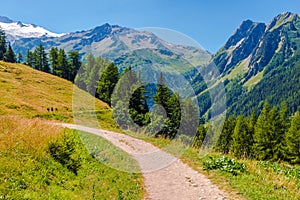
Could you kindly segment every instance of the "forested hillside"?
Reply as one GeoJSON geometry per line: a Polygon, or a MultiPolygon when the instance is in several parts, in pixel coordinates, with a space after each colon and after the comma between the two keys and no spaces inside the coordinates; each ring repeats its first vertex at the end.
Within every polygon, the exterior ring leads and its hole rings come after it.
{"type": "MultiPolygon", "coordinates": [[[[279,105],[285,101],[290,112],[293,113],[299,110],[299,101],[300,97],[299,88],[299,83],[300,27],[300,19],[299,15],[290,13],[283,13],[274,18],[269,24],[257,23],[248,20],[242,23],[235,33],[231,36],[224,46],[213,56],[213,61],[221,72],[221,76],[217,79],[225,85],[227,101],[227,115],[233,114],[237,115],[242,114],[249,116],[253,110],[257,112],[262,108],[265,99],[273,106],[279,105]]],[[[203,113],[209,112],[210,105],[206,102],[210,101],[208,93],[201,83],[202,77],[200,75],[195,78],[193,82],[198,93],[198,99],[203,113]]]]}

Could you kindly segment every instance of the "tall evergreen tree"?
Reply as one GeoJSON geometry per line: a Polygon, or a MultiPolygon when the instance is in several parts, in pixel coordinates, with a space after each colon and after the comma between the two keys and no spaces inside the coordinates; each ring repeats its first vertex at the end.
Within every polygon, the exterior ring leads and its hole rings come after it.
{"type": "Polygon", "coordinates": [[[49,52],[49,58],[52,69],[52,74],[55,75],[59,75],[57,74],[61,73],[58,68],[58,48],[56,47],[52,47],[49,52]]]}
{"type": "Polygon", "coordinates": [[[235,117],[232,115],[230,115],[227,119],[226,117],[223,127],[222,132],[220,136],[216,146],[216,150],[221,152],[224,154],[228,154],[230,150],[230,146],[232,141],[232,136],[234,131],[236,120],[235,122],[235,117]]]}
{"type": "MultiPolygon", "coordinates": [[[[147,98],[145,95],[146,91],[144,86],[139,86],[143,84],[142,83],[141,79],[138,75],[136,78],[136,82],[133,86],[134,89],[136,84],[138,87],[132,94],[129,101],[129,106],[131,118],[132,118],[134,122],[140,126],[143,126],[149,123],[150,122],[148,116],[146,115],[149,111],[149,109],[147,103],[147,98]]],[[[131,81],[133,80],[135,76],[136,76],[134,71],[130,69],[129,70],[131,74],[129,78],[131,81]]]]}
{"type": "Polygon", "coordinates": [[[7,49],[5,53],[4,54],[4,60],[7,62],[15,63],[16,61],[16,57],[14,52],[10,44],[9,44],[7,49]]]}
{"type": "Polygon", "coordinates": [[[179,94],[171,93],[171,95],[168,100],[165,108],[167,112],[167,116],[166,122],[161,134],[165,137],[170,138],[174,138],[178,132],[179,126],[180,128],[181,115],[180,98],[179,94]]]}
{"type": "Polygon", "coordinates": [[[68,56],[70,64],[69,63],[70,69],[70,81],[74,82],[75,77],[77,73],[81,66],[80,57],[80,56],[78,51],[72,51],[68,53],[68,56]]]}
{"type": "Polygon", "coordinates": [[[35,61],[35,66],[34,68],[41,71],[49,73],[50,71],[49,63],[47,55],[44,48],[42,44],[39,44],[34,51],[35,61]]]}
{"type": "Polygon", "coordinates": [[[65,79],[70,80],[70,75],[69,64],[67,58],[67,57],[64,50],[62,49],[60,49],[58,53],[57,62],[57,72],[56,70],[57,76],[58,76],[65,79]]]}
{"type": "Polygon", "coordinates": [[[161,71],[158,81],[156,94],[154,96],[154,100],[156,104],[160,105],[165,109],[167,113],[168,118],[170,114],[167,109],[168,109],[168,105],[167,103],[170,98],[172,94],[171,92],[165,84],[164,86],[164,80],[162,72],[161,71]]]}
{"type": "Polygon", "coordinates": [[[292,163],[296,164],[300,164],[300,112],[296,112],[291,121],[291,125],[289,129],[285,135],[286,147],[285,155],[286,159],[292,163]]]}
{"type": "Polygon", "coordinates": [[[257,158],[261,160],[278,160],[282,159],[282,152],[281,148],[283,140],[283,135],[280,131],[281,127],[282,127],[280,118],[280,114],[278,112],[276,107],[270,108],[269,104],[266,102],[258,119],[257,122],[255,129],[254,138],[254,144],[253,148],[255,152],[257,158]]]}
{"type": "Polygon", "coordinates": [[[274,159],[277,160],[283,160],[284,158],[285,152],[284,154],[286,144],[285,143],[285,134],[288,130],[289,124],[289,113],[288,108],[285,102],[281,105],[279,113],[277,113],[277,115],[279,114],[280,115],[276,117],[275,132],[276,130],[276,141],[274,153],[274,159]]]}
{"type": "Polygon", "coordinates": [[[0,27],[0,60],[4,60],[4,55],[6,52],[6,47],[7,49],[6,44],[6,35],[4,31],[4,29],[3,31],[0,27]]]}
{"type": "MultiPolygon", "coordinates": [[[[83,72],[85,76],[86,89],[90,94],[95,95],[98,86],[100,71],[101,66],[97,64],[96,59],[93,54],[89,53],[87,57],[87,62],[84,68],[85,70],[85,72],[83,72]]],[[[103,66],[104,69],[107,66],[103,66]]]]}
{"type": "Polygon", "coordinates": [[[252,137],[251,140],[252,138],[251,148],[249,156],[250,157],[252,158],[254,153],[253,151],[253,147],[254,139],[253,139],[255,131],[255,127],[257,122],[257,116],[256,112],[252,112],[250,116],[248,117],[247,121],[248,127],[248,131],[249,135],[253,136],[252,137]]]}
{"type": "Polygon", "coordinates": [[[102,75],[98,83],[97,92],[97,96],[103,101],[107,103],[111,106],[111,97],[114,89],[118,81],[118,67],[116,66],[112,63],[110,63],[105,70],[102,75]]]}
{"type": "Polygon", "coordinates": [[[137,126],[129,124],[131,122],[130,117],[136,125],[143,126],[150,122],[149,116],[147,114],[149,110],[147,105],[146,98],[144,95],[146,91],[142,85],[142,81],[141,81],[139,76],[137,76],[135,72],[130,68],[124,70],[124,72],[120,75],[120,79],[115,87],[115,94],[112,98],[112,106],[114,109],[114,116],[118,123],[122,128],[132,128],[137,126]]]}
{"type": "Polygon", "coordinates": [[[252,143],[253,139],[253,135],[249,132],[247,120],[241,115],[237,118],[236,123],[236,124],[232,137],[232,143],[231,147],[233,154],[239,158],[241,157],[245,158],[249,156],[251,152],[252,143]]]}
{"type": "Polygon", "coordinates": [[[158,135],[162,135],[163,137],[174,138],[177,132],[180,125],[181,114],[180,101],[180,97],[178,94],[174,94],[165,84],[164,82],[164,78],[162,73],[160,73],[160,74],[157,85],[157,90],[155,96],[154,94],[154,99],[155,103],[163,107],[165,111],[166,116],[165,125],[162,130],[158,133],[158,135]]]}
{"type": "Polygon", "coordinates": [[[254,143],[253,148],[255,155],[256,158],[262,160],[266,159],[270,159],[272,156],[272,145],[270,141],[271,137],[270,137],[272,133],[271,132],[270,114],[269,114],[271,109],[268,102],[265,102],[264,106],[259,116],[255,127],[254,138],[254,143]]]}
{"type": "Polygon", "coordinates": [[[33,68],[35,65],[35,57],[33,52],[29,50],[27,50],[27,52],[25,60],[25,64],[33,68]]]}

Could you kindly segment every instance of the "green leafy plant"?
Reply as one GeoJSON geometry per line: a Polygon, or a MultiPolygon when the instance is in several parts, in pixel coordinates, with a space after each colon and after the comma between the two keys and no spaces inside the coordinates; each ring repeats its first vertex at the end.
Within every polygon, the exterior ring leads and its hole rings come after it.
{"type": "Polygon", "coordinates": [[[225,156],[219,157],[215,157],[209,156],[209,159],[205,160],[203,163],[203,169],[206,170],[219,170],[223,171],[228,172],[234,175],[238,175],[239,174],[247,171],[246,168],[245,164],[239,162],[232,158],[224,157],[225,156]]]}

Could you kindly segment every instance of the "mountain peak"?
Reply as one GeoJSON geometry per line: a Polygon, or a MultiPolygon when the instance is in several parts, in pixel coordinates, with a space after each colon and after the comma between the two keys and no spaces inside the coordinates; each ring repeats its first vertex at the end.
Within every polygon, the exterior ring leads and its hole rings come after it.
{"type": "Polygon", "coordinates": [[[230,37],[228,41],[225,45],[225,49],[227,49],[238,44],[242,39],[246,37],[249,33],[258,23],[254,22],[250,20],[245,20],[247,21],[243,21],[242,23],[232,36],[230,37]]]}
{"type": "Polygon", "coordinates": [[[277,20],[284,20],[289,18],[292,17],[296,16],[296,14],[289,12],[284,12],[280,14],[276,17],[274,18],[277,20]]]}
{"type": "Polygon", "coordinates": [[[15,22],[9,18],[4,16],[0,16],[0,22],[5,23],[10,23],[15,22]]]}
{"type": "Polygon", "coordinates": [[[268,25],[268,29],[269,31],[273,31],[273,30],[278,28],[279,27],[287,23],[292,22],[295,18],[299,18],[299,16],[300,15],[289,12],[286,12],[282,13],[275,17],[268,25]]]}
{"type": "Polygon", "coordinates": [[[0,26],[6,33],[10,37],[14,39],[25,38],[37,38],[46,36],[47,37],[59,37],[63,35],[65,34],[57,34],[49,31],[42,27],[32,24],[26,24],[19,21],[15,21],[10,19],[9,18],[4,16],[0,16],[0,26]]]}

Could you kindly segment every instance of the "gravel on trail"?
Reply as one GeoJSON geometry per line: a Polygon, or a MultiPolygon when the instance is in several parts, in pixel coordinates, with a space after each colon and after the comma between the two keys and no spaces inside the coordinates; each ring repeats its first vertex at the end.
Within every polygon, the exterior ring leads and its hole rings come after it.
{"type": "Polygon", "coordinates": [[[66,124],[62,124],[63,127],[79,130],[94,134],[104,138],[111,142],[112,144],[126,152],[136,159],[140,167],[143,176],[146,193],[144,199],[146,200],[150,199],[157,200],[185,200],[220,199],[226,199],[227,194],[219,189],[207,178],[202,174],[194,170],[179,159],[163,151],[149,143],[139,139],[137,139],[127,135],[109,131],[91,128],[79,125],[66,124]]]}

